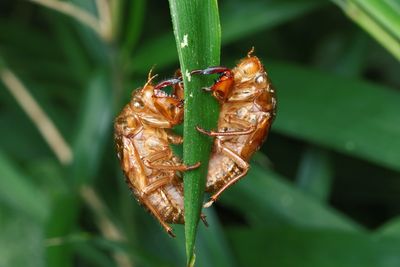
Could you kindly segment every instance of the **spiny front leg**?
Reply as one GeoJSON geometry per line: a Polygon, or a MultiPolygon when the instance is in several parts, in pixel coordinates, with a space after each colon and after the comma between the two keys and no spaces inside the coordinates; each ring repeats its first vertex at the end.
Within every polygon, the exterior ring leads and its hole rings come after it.
{"type": "Polygon", "coordinates": [[[220,74],[219,78],[218,78],[214,84],[214,85],[209,88],[202,88],[207,91],[212,91],[215,98],[217,98],[219,102],[224,102],[228,96],[230,91],[232,88],[234,81],[234,76],[232,71],[228,68],[220,66],[216,66],[214,67],[210,67],[203,70],[194,70],[190,73],[193,75],[199,74],[201,75],[220,74]]]}
{"type": "Polygon", "coordinates": [[[177,84],[182,83],[182,77],[175,77],[170,79],[162,81],[156,85],[155,84],[154,88],[159,90],[169,86],[172,86],[177,84]]]}

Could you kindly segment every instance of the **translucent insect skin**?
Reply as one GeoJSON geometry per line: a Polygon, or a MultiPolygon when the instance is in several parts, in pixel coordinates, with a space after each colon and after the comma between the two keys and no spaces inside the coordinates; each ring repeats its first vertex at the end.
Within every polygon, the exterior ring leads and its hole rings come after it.
{"type": "Polygon", "coordinates": [[[213,67],[203,70],[198,70],[192,71],[192,74],[206,74],[221,73],[221,75],[212,87],[207,89],[212,92],[213,96],[219,101],[221,108],[219,116],[217,131],[208,131],[201,128],[197,127],[199,131],[207,135],[215,137],[213,148],[209,163],[206,191],[213,193],[209,201],[203,206],[207,207],[211,206],[225,190],[246,175],[249,169],[249,161],[251,157],[260,147],[266,138],[276,114],[276,101],[275,92],[270,80],[261,62],[256,56],[252,56],[250,51],[247,57],[241,60],[233,70],[223,67],[213,67]]]}
{"type": "Polygon", "coordinates": [[[174,235],[168,223],[184,224],[183,185],[177,173],[198,167],[200,163],[190,166],[184,165],[179,158],[174,155],[168,144],[179,144],[183,143],[183,138],[172,133],[170,129],[182,122],[183,116],[183,87],[179,85],[180,79],[173,79],[162,82],[155,86],[151,84],[151,78],[144,87],[133,92],[131,101],[126,105],[115,120],[114,129],[114,136],[118,157],[127,182],[137,200],[155,216],[165,230],[172,236],[174,235]],[[174,89],[173,95],[169,95],[159,89],[173,84],[179,84],[174,89]]]}

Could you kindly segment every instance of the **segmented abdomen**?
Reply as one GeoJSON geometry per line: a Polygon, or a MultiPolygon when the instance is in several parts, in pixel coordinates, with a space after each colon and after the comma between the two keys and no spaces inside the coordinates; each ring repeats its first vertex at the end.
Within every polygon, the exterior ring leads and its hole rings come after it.
{"type": "Polygon", "coordinates": [[[235,162],[226,156],[220,153],[213,153],[210,159],[209,164],[207,179],[206,192],[215,192],[219,190],[223,186],[229,182],[230,180],[238,175],[242,172],[235,162]]]}

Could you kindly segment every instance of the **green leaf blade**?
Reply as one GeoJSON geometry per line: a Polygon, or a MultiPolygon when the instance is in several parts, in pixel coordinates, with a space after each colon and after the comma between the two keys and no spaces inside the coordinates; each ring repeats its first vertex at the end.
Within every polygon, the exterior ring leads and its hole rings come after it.
{"type": "Polygon", "coordinates": [[[400,13],[399,5],[393,1],[386,1],[366,0],[368,1],[350,0],[346,1],[342,0],[331,0],[343,9],[344,12],[361,27],[379,42],[395,57],[400,61],[400,25],[398,17],[399,17],[400,13]]]}
{"type": "Polygon", "coordinates": [[[269,64],[271,72],[278,94],[279,106],[278,115],[272,129],[282,134],[305,140],[312,143],[328,147],[342,153],[362,158],[380,165],[396,170],[400,170],[400,158],[399,154],[400,144],[398,137],[400,133],[400,104],[400,95],[397,91],[370,83],[343,78],[291,65],[269,64]]]}
{"type": "Polygon", "coordinates": [[[210,84],[210,79],[206,77],[192,77],[188,74],[193,70],[219,64],[221,40],[221,36],[217,3],[216,0],[200,1],[169,0],[174,32],[185,89],[185,109],[183,154],[185,164],[193,164],[201,161],[201,166],[196,170],[185,173],[184,178],[185,230],[187,262],[189,266],[194,264],[194,247],[198,223],[203,200],[207,171],[208,160],[211,148],[211,140],[195,131],[195,126],[200,125],[206,128],[212,128],[216,125],[218,105],[209,95],[203,93],[201,88],[210,84]]]}
{"type": "Polygon", "coordinates": [[[297,187],[306,193],[314,196],[317,199],[324,202],[328,200],[331,189],[333,178],[333,172],[332,161],[329,153],[321,149],[314,147],[308,147],[305,151],[301,160],[296,178],[297,187]]]}
{"type": "Polygon", "coordinates": [[[269,225],[273,226],[286,225],[293,225],[297,227],[313,228],[318,229],[338,229],[346,231],[363,231],[363,227],[359,225],[344,215],[314,197],[309,196],[288,182],[278,174],[262,168],[257,164],[252,164],[249,172],[245,179],[230,188],[228,192],[221,196],[221,202],[242,211],[251,225],[255,227],[269,225]]]}
{"type": "MultiPolygon", "coordinates": [[[[224,45],[239,41],[242,38],[261,31],[273,28],[312,12],[325,5],[324,2],[317,0],[300,0],[296,1],[288,0],[284,1],[280,0],[276,0],[259,3],[247,3],[238,10],[235,6],[227,2],[220,8],[221,12],[222,44],[224,45]]],[[[176,52],[173,48],[173,41],[169,33],[167,34],[162,34],[140,46],[132,58],[130,63],[127,67],[129,72],[136,72],[145,75],[154,64],[157,64],[157,68],[164,68],[170,65],[176,61],[176,52]]],[[[249,49],[249,46],[244,49],[249,49]]]]}
{"type": "Polygon", "coordinates": [[[234,228],[228,231],[231,241],[232,246],[238,256],[238,260],[242,266],[274,266],[297,267],[301,266],[314,267],[335,267],[339,266],[348,267],[352,266],[375,267],[395,267],[400,265],[400,257],[397,249],[400,244],[400,240],[398,237],[376,236],[366,233],[355,232],[327,229],[313,229],[286,227],[281,227],[272,228],[255,228],[251,229],[239,228],[234,228]],[[263,258],[259,256],[259,248],[263,248],[263,258]]]}
{"type": "Polygon", "coordinates": [[[48,200],[40,191],[29,179],[19,172],[17,168],[7,156],[0,152],[0,174],[2,178],[0,181],[0,205],[5,205],[23,214],[29,215],[34,221],[42,223],[47,219],[49,206],[48,200]]]}

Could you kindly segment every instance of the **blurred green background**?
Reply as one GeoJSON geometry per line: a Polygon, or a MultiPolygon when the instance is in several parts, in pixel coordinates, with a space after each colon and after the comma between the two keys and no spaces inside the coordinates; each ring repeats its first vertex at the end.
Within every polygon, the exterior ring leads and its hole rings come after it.
{"type": "MultiPolygon", "coordinates": [[[[400,64],[400,2],[395,0],[369,1],[276,0],[256,1],[223,0],[219,2],[222,33],[222,64],[232,66],[254,45],[257,54],[264,62],[278,92],[278,115],[268,140],[254,158],[249,175],[226,192],[213,208],[205,210],[211,227],[200,225],[196,249],[196,266],[266,266],[283,267],[400,266],[400,64]]],[[[167,1],[123,0],[77,0],[65,1],[43,0],[18,1],[2,0],[0,7],[0,266],[185,266],[183,226],[176,226],[177,238],[169,238],[155,220],[136,203],[124,182],[114,151],[112,133],[112,120],[129,98],[131,90],[145,83],[149,69],[154,66],[159,80],[170,77],[179,66],[167,1]]]]}

